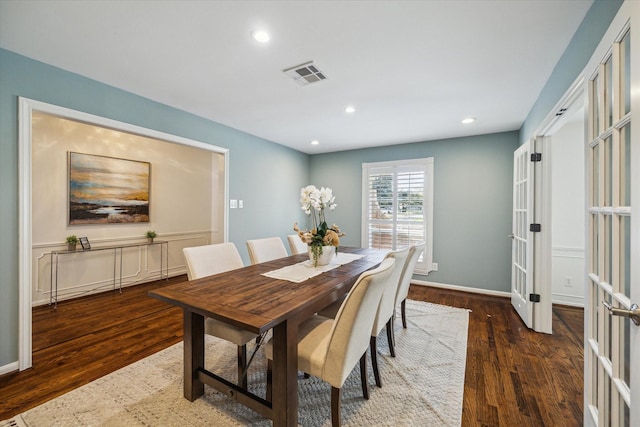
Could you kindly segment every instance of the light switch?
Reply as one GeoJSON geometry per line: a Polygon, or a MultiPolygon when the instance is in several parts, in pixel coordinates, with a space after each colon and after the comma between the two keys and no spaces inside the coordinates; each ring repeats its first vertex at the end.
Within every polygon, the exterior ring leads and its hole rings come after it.
{"type": "Polygon", "coordinates": [[[230,208],[233,209],[237,208],[238,206],[238,201],[236,199],[232,199],[231,201],[230,199],[230,208]]]}
{"type": "Polygon", "coordinates": [[[238,206],[241,210],[243,207],[243,200],[239,200],[238,202],[238,206]]]}

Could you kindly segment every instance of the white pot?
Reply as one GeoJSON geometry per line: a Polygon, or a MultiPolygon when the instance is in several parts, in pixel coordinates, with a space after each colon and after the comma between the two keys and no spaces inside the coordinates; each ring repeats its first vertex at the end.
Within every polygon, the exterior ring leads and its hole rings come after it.
{"type": "Polygon", "coordinates": [[[314,263],[314,254],[312,250],[311,246],[309,246],[308,251],[311,263],[315,266],[321,266],[328,265],[333,259],[336,255],[336,247],[330,245],[328,246],[322,246],[322,251],[319,255],[315,264],[314,263]]]}

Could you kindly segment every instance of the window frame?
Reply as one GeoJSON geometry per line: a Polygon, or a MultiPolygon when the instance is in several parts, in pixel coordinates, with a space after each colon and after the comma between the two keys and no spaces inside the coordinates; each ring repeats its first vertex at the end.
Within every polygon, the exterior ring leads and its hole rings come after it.
{"type": "MultiPolygon", "coordinates": [[[[434,157],[427,158],[411,159],[366,163],[362,163],[362,191],[361,222],[362,226],[361,235],[361,246],[368,248],[369,244],[370,217],[369,212],[369,184],[371,174],[385,173],[386,169],[393,175],[394,201],[393,224],[396,231],[397,219],[397,172],[424,172],[423,202],[424,230],[425,251],[416,266],[415,273],[425,275],[434,270],[433,265],[433,211],[434,189],[434,157]]],[[[394,234],[393,238],[394,246],[396,239],[394,234]]]]}

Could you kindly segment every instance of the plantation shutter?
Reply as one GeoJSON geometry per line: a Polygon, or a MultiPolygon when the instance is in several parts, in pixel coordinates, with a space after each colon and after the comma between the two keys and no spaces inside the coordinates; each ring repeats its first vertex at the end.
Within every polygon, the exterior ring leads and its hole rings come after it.
{"type": "Polygon", "coordinates": [[[363,246],[373,248],[388,250],[395,250],[424,241],[428,242],[427,247],[420,260],[416,270],[423,272],[431,271],[432,220],[433,158],[404,161],[363,164],[363,192],[365,196],[363,202],[363,246]]]}

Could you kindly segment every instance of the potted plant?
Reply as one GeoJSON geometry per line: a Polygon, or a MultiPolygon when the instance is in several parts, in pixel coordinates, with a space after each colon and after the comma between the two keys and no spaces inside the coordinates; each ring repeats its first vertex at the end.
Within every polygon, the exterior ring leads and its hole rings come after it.
{"type": "Polygon", "coordinates": [[[149,244],[153,243],[154,238],[157,236],[156,232],[152,230],[150,230],[146,232],[146,234],[147,240],[149,244]]]}
{"type": "Polygon", "coordinates": [[[301,209],[307,214],[311,216],[312,222],[312,230],[300,230],[296,222],[293,228],[298,234],[301,240],[308,245],[310,260],[315,267],[329,264],[338,251],[339,242],[339,238],[345,235],[336,224],[328,226],[325,215],[325,209],[333,210],[337,206],[335,203],[335,198],[332,193],[332,189],[323,187],[319,189],[312,185],[310,185],[301,189],[300,196],[301,209]]]}
{"type": "Polygon", "coordinates": [[[66,242],[68,246],[68,250],[70,251],[74,251],[76,250],[76,246],[79,241],[78,237],[75,235],[70,235],[66,237],[66,242]]]}

